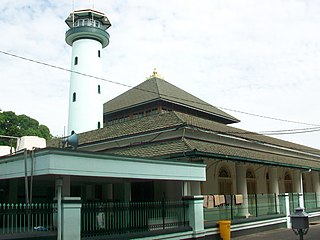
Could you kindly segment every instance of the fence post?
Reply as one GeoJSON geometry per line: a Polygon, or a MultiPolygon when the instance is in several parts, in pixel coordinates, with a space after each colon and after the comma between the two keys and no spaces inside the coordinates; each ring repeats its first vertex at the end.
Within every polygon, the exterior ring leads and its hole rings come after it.
{"type": "Polygon", "coordinates": [[[258,199],[257,194],[254,194],[255,198],[255,207],[256,217],[258,217],[258,199]]]}
{"type": "Polygon", "coordinates": [[[185,196],[184,195],[183,200],[188,202],[189,208],[188,206],[189,224],[191,228],[192,226],[194,236],[197,237],[201,237],[204,232],[204,222],[203,205],[204,197],[200,195],[197,196],[185,196]]]}
{"type": "Polygon", "coordinates": [[[233,208],[234,198],[235,196],[234,195],[230,195],[230,200],[231,198],[230,205],[230,212],[231,210],[230,215],[230,219],[233,220],[234,220],[233,208]]]}
{"type": "Polygon", "coordinates": [[[290,194],[286,193],[283,195],[285,198],[285,209],[287,220],[287,228],[291,228],[291,220],[289,216],[290,214],[290,204],[289,195],[290,194]]]}
{"type": "Polygon", "coordinates": [[[63,197],[62,200],[62,240],[69,240],[67,239],[80,240],[81,238],[81,198],[79,197],[63,197]]]}
{"type": "Polygon", "coordinates": [[[163,229],[165,229],[165,225],[166,213],[165,204],[165,200],[163,197],[161,205],[162,207],[162,221],[163,229]]]}

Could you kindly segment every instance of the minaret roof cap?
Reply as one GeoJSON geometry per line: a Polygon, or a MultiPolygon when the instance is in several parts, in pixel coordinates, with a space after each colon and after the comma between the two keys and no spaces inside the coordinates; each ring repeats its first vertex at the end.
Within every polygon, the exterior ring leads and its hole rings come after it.
{"type": "Polygon", "coordinates": [[[78,20],[76,19],[87,18],[92,18],[101,22],[104,27],[105,30],[109,28],[111,25],[110,21],[104,13],[95,10],[89,9],[85,9],[81,10],[76,10],[71,13],[65,21],[67,25],[71,28],[75,27],[74,26],[74,21],[78,20]]]}

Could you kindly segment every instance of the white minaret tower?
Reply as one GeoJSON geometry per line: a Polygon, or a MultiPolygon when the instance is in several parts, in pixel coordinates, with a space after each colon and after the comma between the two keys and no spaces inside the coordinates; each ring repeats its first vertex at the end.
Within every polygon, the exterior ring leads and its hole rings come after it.
{"type": "Polygon", "coordinates": [[[66,43],[72,47],[71,72],[70,82],[69,101],[68,130],[69,135],[73,131],[79,133],[96,129],[103,127],[103,105],[101,97],[102,87],[101,80],[87,76],[86,75],[102,78],[102,49],[109,44],[109,35],[106,31],[111,25],[107,17],[103,13],[88,9],[85,10],[79,10],[72,12],[65,22],[70,28],[66,33],[66,43]]]}

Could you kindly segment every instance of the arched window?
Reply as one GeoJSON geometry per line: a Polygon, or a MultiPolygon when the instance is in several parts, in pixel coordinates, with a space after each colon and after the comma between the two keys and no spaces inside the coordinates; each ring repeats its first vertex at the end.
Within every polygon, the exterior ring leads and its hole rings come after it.
{"type": "Polygon", "coordinates": [[[101,124],[99,120],[97,127],[99,130],[101,128],[101,124]]]}
{"type": "Polygon", "coordinates": [[[78,57],[75,57],[74,61],[74,65],[78,65],[78,57]]]}
{"type": "Polygon", "coordinates": [[[256,181],[254,173],[252,170],[248,169],[246,172],[247,186],[247,193],[250,194],[255,194],[256,192],[256,181]]]}
{"type": "Polygon", "coordinates": [[[100,58],[101,57],[101,53],[99,49],[98,51],[98,57],[100,58]]]}
{"type": "Polygon", "coordinates": [[[72,97],[72,101],[75,102],[76,102],[76,92],[74,92],[72,97]]]}
{"type": "Polygon", "coordinates": [[[285,190],[286,193],[290,193],[293,192],[292,182],[292,178],[290,173],[289,172],[285,172],[284,178],[285,190]]]}
{"type": "Polygon", "coordinates": [[[251,180],[253,178],[254,180],[255,177],[252,171],[251,170],[247,170],[246,174],[246,178],[250,178],[251,180]]]}
{"type": "Polygon", "coordinates": [[[232,181],[230,172],[228,168],[226,167],[222,167],[219,169],[218,176],[219,194],[226,195],[228,195],[232,193],[232,181]]]}
{"type": "Polygon", "coordinates": [[[102,86],[98,85],[98,94],[101,94],[101,87],[102,86]]]}
{"type": "Polygon", "coordinates": [[[219,177],[222,177],[229,178],[230,176],[229,170],[223,167],[219,170],[219,177]]]}

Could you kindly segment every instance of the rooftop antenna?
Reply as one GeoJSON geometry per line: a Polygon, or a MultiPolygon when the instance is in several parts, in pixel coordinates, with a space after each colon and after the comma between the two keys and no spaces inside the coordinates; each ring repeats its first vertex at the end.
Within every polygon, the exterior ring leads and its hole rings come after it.
{"type": "Polygon", "coordinates": [[[74,19],[75,20],[74,10],[75,8],[74,7],[75,3],[74,5],[74,0],[72,0],[72,22],[73,28],[75,26],[74,21],[75,23],[74,19]]]}

